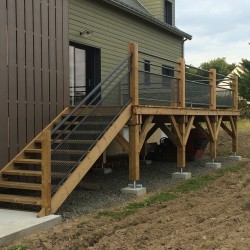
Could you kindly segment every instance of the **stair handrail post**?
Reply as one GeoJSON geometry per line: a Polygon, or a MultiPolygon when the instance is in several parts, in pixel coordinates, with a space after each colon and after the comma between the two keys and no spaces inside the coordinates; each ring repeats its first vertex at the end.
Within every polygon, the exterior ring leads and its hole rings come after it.
{"type": "Polygon", "coordinates": [[[51,214],[51,130],[47,129],[43,131],[42,136],[42,167],[42,195],[42,208],[43,214],[40,216],[46,216],[51,214]]]}
{"type": "Polygon", "coordinates": [[[186,104],[186,99],[185,92],[186,88],[185,69],[185,59],[183,58],[179,58],[178,61],[177,72],[178,70],[178,80],[179,78],[178,85],[178,101],[179,105],[178,106],[182,108],[185,108],[186,104]]]}
{"type": "Polygon", "coordinates": [[[216,69],[210,69],[209,72],[209,77],[210,93],[210,109],[216,109],[216,69]]]}
{"type": "Polygon", "coordinates": [[[236,111],[238,111],[238,76],[236,75],[235,74],[232,78],[232,82],[233,98],[233,109],[236,111]]]}
{"type": "Polygon", "coordinates": [[[138,48],[138,44],[136,43],[129,43],[128,50],[128,51],[131,55],[131,62],[130,66],[131,70],[130,75],[130,96],[132,100],[132,104],[133,106],[137,106],[139,103],[139,98],[138,100],[139,95],[138,90],[138,80],[139,60],[138,60],[139,58],[138,53],[139,55],[138,48]]]}

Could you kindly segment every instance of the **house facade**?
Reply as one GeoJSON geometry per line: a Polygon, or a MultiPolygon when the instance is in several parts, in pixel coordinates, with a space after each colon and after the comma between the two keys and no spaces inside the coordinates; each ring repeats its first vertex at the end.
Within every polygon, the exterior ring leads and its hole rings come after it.
{"type": "Polygon", "coordinates": [[[136,42],[140,45],[140,49],[165,56],[173,60],[180,58],[183,54],[184,39],[191,39],[191,36],[175,27],[175,1],[119,0],[104,0],[100,1],[86,0],[42,0],[36,1],[32,0],[24,1],[5,0],[0,2],[0,35],[0,63],[0,77],[1,85],[0,98],[2,113],[0,136],[0,164],[1,168],[32,140],[36,135],[66,107],[75,104],[90,92],[127,53],[128,42],[136,42]]]}

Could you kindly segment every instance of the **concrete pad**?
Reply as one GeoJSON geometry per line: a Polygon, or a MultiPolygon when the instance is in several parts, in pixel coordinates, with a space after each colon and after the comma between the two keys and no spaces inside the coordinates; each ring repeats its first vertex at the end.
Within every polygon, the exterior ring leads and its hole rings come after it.
{"type": "Polygon", "coordinates": [[[229,159],[233,161],[241,161],[242,159],[242,157],[240,156],[233,155],[229,156],[229,159]]]}
{"type": "Polygon", "coordinates": [[[51,215],[40,218],[37,218],[37,213],[33,212],[19,211],[14,210],[0,209],[0,246],[8,244],[12,244],[14,241],[24,237],[25,236],[38,232],[42,230],[46,230],[60,223],[62,220],[60,215],[51,215]]]}
{"type": "Polygon", "coordinates": [[[141,196],[146,194],[146,188],[144,187],[137,188],[129,187],[125,187],[127,188],[122,188],[121,191],[123,194],[132,194],[137,196],[141,196]]]}
{"type": "Polygon", "coordinates": [[[207,162],[209,163],[205,163],[205,167],[210,168],[218,169],[221,168],[221,163],[211,162],[207,162]]]}
{"type": "Polygon", "coordinates": [[[174,181],[184,180],[192,178],[191,177],[191,173],[189,172],[174,172],[176,173],[172,173],[172,178],[170,178],[174,181]]]}
{"type": "Polygon", "coordinates": [[[112,169],[110,168],[93,168],[93,171],[97,173],[106,174],[112,173],[112,169]]]}

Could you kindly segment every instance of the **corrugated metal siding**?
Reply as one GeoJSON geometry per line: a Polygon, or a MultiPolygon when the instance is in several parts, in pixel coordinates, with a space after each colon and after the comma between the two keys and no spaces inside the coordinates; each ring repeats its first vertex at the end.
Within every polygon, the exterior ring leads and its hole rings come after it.
{"type": "Polygon", "coordinates": [[[0,101],[1,111],[0,134],[0,169],[28,143],[38,133],[65,107],[69,105],[68,54],[68,0],[0,0],[0,7],[0,101]]]}
{"type": "Polygon", "coordinates": [[[69,26],[70,40],[94,47],[101,48],[102,72],[102,76],[106,75],[121,59],[127,52],[128,43],[132,41],[139,43],[140,49],[164,56],[174,60],[181,57],[182,49],[182,39],[167,32],[138,18],[131,14],[129,14],[107,4],[88,0],[69,0],[69,26]],[[93,32],[93,36],[88,39],[84,39],[79,35],[80,31],[83,31],[87,29],[93,32]]]}

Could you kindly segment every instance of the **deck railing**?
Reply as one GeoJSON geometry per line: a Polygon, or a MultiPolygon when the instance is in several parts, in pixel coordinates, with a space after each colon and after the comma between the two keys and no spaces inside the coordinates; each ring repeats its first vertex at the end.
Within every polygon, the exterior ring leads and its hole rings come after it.
{"type": "Polygon", "coordinates": [[[175,61],[171,59],[144,51],[138,49],[138,45],[130,44],[130,50],[135,56],[133,60],[138,60],[138,62],[133,62],[138,70],[138,85],[131,88],[138,92],[135,98],[139,98],[134,103],[141,105],[147,105],[164,106],[184,108],[186,107],[190,108],[219,109],[238,109],[238,80],[236,76],[230,77],[216,73],[215,69],[206,70],[185,64],[185,60],[181,58],[175,61]]]}

